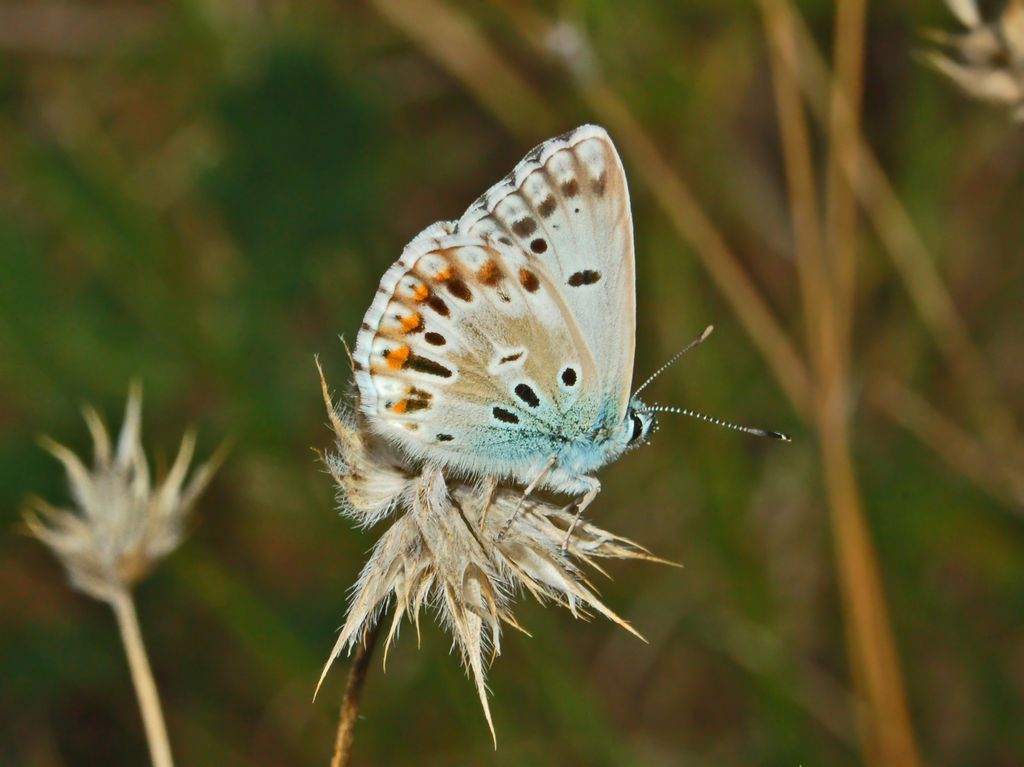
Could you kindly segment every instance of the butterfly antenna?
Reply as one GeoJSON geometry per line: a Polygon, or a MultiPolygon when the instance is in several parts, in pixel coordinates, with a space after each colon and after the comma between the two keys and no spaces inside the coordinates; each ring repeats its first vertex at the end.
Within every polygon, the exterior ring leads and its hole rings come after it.
{"type": "Polygon", "coordinates": [[[633,397],[637,396],[644,389],[660,375],[664,372],[686,353],[702,343],[710,335],[714,328],[713,325],[709,325],[700,336],[692,341],[685,347],[672,356],[668,361],[659,368],[633,392],[633,397]]]}
{"type": "Polygon", "coordinates": [[[756,436],[765,437],[787,442],[792,442],[791,437],[785,433],[757,428],[744,426],[726,421],[684,408],[658,405],[652,405],[642,409],[643,412],[681,414],[699,419],[710,423],[756,436]]]}

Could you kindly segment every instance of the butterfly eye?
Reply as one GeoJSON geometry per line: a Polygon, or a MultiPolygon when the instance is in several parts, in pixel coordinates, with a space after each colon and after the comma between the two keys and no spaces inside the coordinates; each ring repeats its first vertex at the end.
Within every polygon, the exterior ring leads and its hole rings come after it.
{"type": "Polygon", "coordinates": [[[633,425],[632,433],[629,439],[629,444],[633,443],[641,437],[643,433],[643,423],[639,416],[635,412],[631,412],[632,425],[633,425]]]}

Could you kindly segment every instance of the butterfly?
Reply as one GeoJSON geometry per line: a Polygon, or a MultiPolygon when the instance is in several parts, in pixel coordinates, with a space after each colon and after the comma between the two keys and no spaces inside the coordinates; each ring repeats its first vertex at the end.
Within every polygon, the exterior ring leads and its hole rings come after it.
{"type": "Polygon", "coordinates": [[[527,486],[526,495],[538,488],[579,496],[577,518],[601,489],[592,473],[648,439],[655,416],[630,394],[635,342],[635,276],[632,220],[626,176],[617,150],[603,127],[585,125],[538,145],[501,181],[475,201],[458,221],[437,222],[416,236],[384,275],[360,328],[352,358],[361,411],[371,430],[415,460],[436,464],[458,476],[509,480],[527,486]]]}

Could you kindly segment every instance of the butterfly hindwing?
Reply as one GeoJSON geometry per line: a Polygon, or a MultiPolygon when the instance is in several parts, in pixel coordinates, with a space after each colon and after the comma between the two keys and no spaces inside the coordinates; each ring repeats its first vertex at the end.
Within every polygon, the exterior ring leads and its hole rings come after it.
{"type": "Polygon", "coordinates": [[[573,410],[584,380],[595,379],[595,366],[569,310],[550,276],[513,245],[452,233],[449,225],[435,225],[410,243],[399,262],[389,272],[359,334],[354,358],[362,408],[375,430],[399,443],[415,456],[442,460],[449,465],[469,471],[511,472],[538,453],[551,452],[553,439],[564,426],[564,413],[573,410]]]}

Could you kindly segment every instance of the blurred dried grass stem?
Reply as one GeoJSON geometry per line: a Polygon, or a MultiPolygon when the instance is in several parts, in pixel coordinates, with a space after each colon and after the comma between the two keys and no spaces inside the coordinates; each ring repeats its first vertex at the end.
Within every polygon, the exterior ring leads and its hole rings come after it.
{"type": "MultiPolygon", "coordinates": [[[[857,687],[867,703],[860,711],[864,757],[869,763],[890,766],[919,764],[920,760],[906,701],[898,655],[889,622],[885,594],[863,508],[850,447],[848,387],[849,351],[845,321],[837,316],[841,307],[850,306],[849,297],[840,291],[853,289],[853,283],[837,281],[835,264],[826,264],[823,253],[824,242],[815,218],[816,182],[812,150],[796,70],[796,38],[788,7],[778,0],[764,0],[760,3],[770,47],[773,79],[795,236],[798,271],[808,327],[808,353],[815,371],[816,389],[815,403],[823,472],[831,514],[840,586],[846,615],[847,640],[857,687]]],[[[846,116],[840,82],[833,84],[832,125],[841,124],[846,116]]],[[[855,257],[856,227],[848,221],[843,234],[851,240],[844,244],[846,259],[855,257]]],[[[842,280],[852,277],[852,269],[846,265],[842,280]]]]}
{"type": "Polygon", "coordinates": [[[441,2],[434,0],[369,0],[373,8],[467,87],[468,91],[503,124],[521,140],[532,141],[539,135],[545,137],[556,133],[558,120],[530,84],[491,45],[472,22],[461,13],[441,2]]]}
{"type": "Polygon", "coordinates": [[[91,471],[70,449],[45,437],[41,444],[64,465],[68,476],[74,508],[61,510],[38,498],[31,500],[24,519],[31,534],[49,547],[65,567],[73,587],[110,605],[115,614],[138,698],[153,764],[157,767],[172,767],[172,758],[166,727],[131,593],[134,585],[183,541],[186,516],[219,465],[223,450],[188,474],[196,443],[193,431],[186,432],[174,463],[162,481],[152,486],[148,463],[141,442],[141,386],[131,385],[122,428],[115,447],[97,411],[87,406],[83,413],[94,443],[94,462],[91,471]]]}
{"type": "MultiPolygon", "coordinates": [[[[851,135],[856,139],[857,152],[840,156],[844,173],[901,279],[910,298],[947,365],[979,430],[981,439],[990,447],[994,456],[1003,456],[1004,471],[1021,476],[1015,466],[1024,465],[1024,448],[1011,411],[1004,403],[981,352],[976,346],[933,257],[881,165],[859,132],[851,135]]],[[[817,120],[826,125],[829,113],[830,74],[809,30],[789,2],[782,2],[778,11],[792,28],[796,45],[796,58],[789,63],[817,120]]],[[[833,93],[832,108],[853,114],[843,92],[833,93]]]]}
{"type": "Polygon", "coordinates": [[[891,420],[905,429],[926,445],[952,469],[989,494],[1017,515],[1024,515],[1024,486],[1019,475],[1005,471],[1005,463],[992,454],[990,449],[937,410],[919,395],[895,379],[885,375],[876,375],[869,383],[866,390],[867,399],[874,407],[891,420]]]}
{"type": "MultiPolygon", "coordinates": [[[[473,680],[492,738],[495,732],[486,694],[486,666],[500,653],[501,623],[523,631],[511,612],[516,595],[526,592],[542,603],[562,604],[580,619],[595,611],[641,639],[640,635],[601,601],[580,565],[602,571],[596,560],[607,558],[663,562],[638,545],[585,521],[579,524],[564,551],[562,547],[574,516],[566,509],[491,482],[473,483],[449,479],[435,466],[414,467],[391,446],[367,433],[358,415],[346,415],[333,403],[321,370],[322,393],[336,441],[336,450],[322,457],[337,485],[341,512],[363,528],[394,518],[375,544],[352,591],[344,624],[321,674],[317,689],[340,652],[370,645],[371,632],[390,607],[393,613],[384,641],[384,661],[405,617],[410,619],[419,635],[420,610],[432,607],[451,634],[464,665],[473,680]]],[[[353,707],[342,707],[353,721],[359,698],[353,707]]]]}

